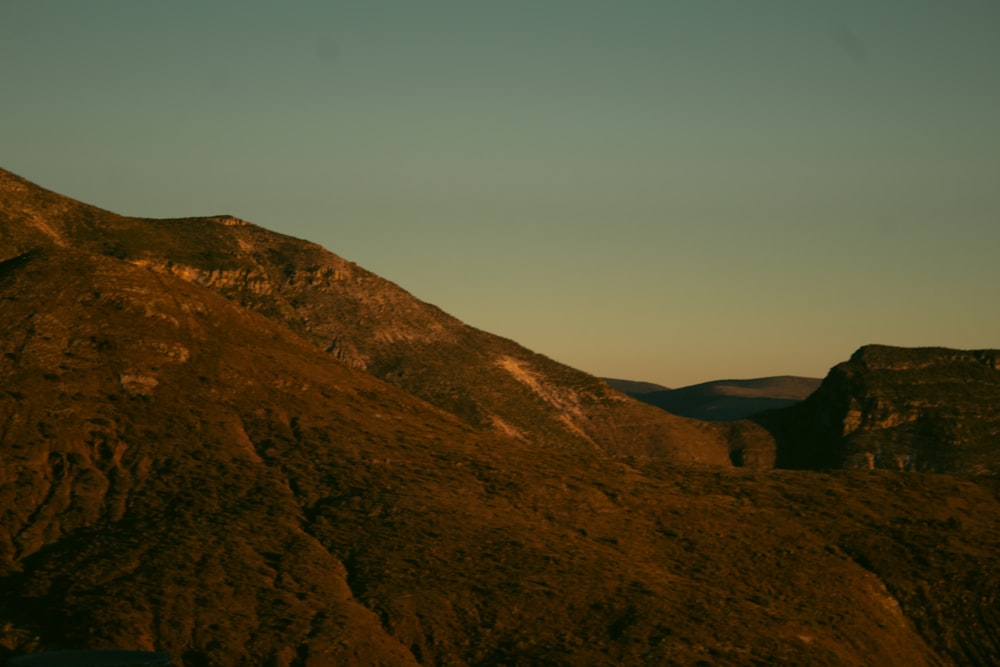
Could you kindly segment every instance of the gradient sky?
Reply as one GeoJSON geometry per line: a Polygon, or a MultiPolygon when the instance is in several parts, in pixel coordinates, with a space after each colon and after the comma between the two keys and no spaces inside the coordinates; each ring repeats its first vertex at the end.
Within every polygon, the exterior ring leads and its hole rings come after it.
{"type": "Polygon", "coordinates": [[[411,0],[305,1],[0,0],[0,166],[67,195],[125,214],[160,217],[232,213],[274,230],[315,241],[464,320],[588,372],[677,386],[715,379],[790,374],[820,376],[864,343],[1000,348],[1000,3],[995,0],[601,0],[411,0]]]}

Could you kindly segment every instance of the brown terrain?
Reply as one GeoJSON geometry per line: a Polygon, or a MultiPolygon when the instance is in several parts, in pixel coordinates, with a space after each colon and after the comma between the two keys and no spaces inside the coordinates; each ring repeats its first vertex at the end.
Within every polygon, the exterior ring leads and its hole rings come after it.
{"type": "Polygon", "coordinates": [[[905,349],[872,344],[857,351],[849,360],[833,368],[818,390],[804,402],[786,410],[762,414],[756,419],[772,431],[778,439],[781,467],[811,468],[822,467],[904,470],[985,475],[1000,475],[1000,350],[963,351],[940,348],[905,349]]]}
{"type": "MultiPolygon", "coordinates": [[[[229,215],[163,221],[124,217],[63,197],[0,169],[0,193],[5,221],[0,246],[0,260],[15,257],[30,249],[69,247],[114,258],[212,289],[236,303],[265,315],[346,364],[400,387],[478,428],[486,428],[547,447],[596,448],[610,453],[664,457],[681,462],[728,464],[733,450],[768,436],[751,421],[724,427],[670,415],[613,390],[603,381],[534,353],[513,342],[469,327],[433,306],[416,299],[401,288],[316,245],[266,230],[229,215]]],[[[774,451],[761,455],[772,464],[774,451]]]]}
{"type": "MultiPolygon", "coordinates": [[[[810,445],[792,436],[826,417],[780,411],[757,423],[711,424],[678,418],[620,395],[602,382],[461,323],[323,249],[225,217],[166,221],[123,218],[61,197],[0,171],[0,657],[55,649],[108,648],[167,651],[178,665],[984,665],[1000,662],[1000,506],[995,468],[955,467],[963,476],[890,470],[775,470],[774,457],[804,460],[810,445]],[[732,466],[759,453],[750,468],[732,466]]],[[[974,390],[962,395],[969,438],[989,431],[995,405],[974,390]]],[[[831,440],[817,440],[816,459],[825,459],[831,440]]],[[[938,381],[932,364],[923,369],[925,386],[938,381]]],[[[897,407],[907,403],[902,383],[893,395],[897,407]]],[[[886,350],[898,365],[911,351],[886,350]]]]}

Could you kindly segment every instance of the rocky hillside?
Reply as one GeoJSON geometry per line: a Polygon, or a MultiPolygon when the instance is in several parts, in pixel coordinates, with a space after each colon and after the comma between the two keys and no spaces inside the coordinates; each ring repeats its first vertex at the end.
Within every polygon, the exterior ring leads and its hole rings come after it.
{"type": "Polygon", "coordinates": [[[776,435],[780,445],[779,466],[800,468],[835,467],[995,475],[1000,473],[1000,350],[964,351],[940,348],[898,348],[874,345],[861,348],[847,361],[833,368],[815,393],[798,406],[760,416],[758,420],[776,435]]]}
{"type": "MultiPolygon", "coordinates": [[[[227,218],[164,222],[123,219],[34,189],[7,179],[0,258],[0,662],[12,655],[58,649],[121,649],[169,652],[179,667],[246,665],[298,666],[357,665],[990,665],[999,663],[1000,486],[995,478],[871,471],[832,472],[755,470],[608,453],[580,424],[574,404],[562,404],[572,371],[531,374],[550,363],[522,351],[493,365],[535,395],[542,416],[562,405],[551,433],[483,427],[342,361],[319,347],[297,304],[284,300],[275,277],[233,290],[185,274],[192,267],[218,277],[249,259],[230,230],[260,230],[227,218]],[[169,266],[152,257],[157,243],[189,259],[169,266]],[[209,249],[213,239],[230,239],[232,255],[209,249]],[[34,204],[17,206],[25,192],[34,204]]],[[[628,432],[616,442],[639,442],[643,422],[580,409],[585,417],[628,432]]],[[[704,432],[737,440],[749,431],[707,426],[704,432]]],[[[358,310],[340,314],[349,322],[379,299],[359,296],[358,310]]],[[[436,367],[407,356],[406,369],[436,367]]],[[[369,277],[373,289],[397,290],[369,277]]],[[[653,434],[667,422],[650,420],[653,434]]]]}
{"type": "Polygon", "coordinates": [[[31,249],[69,247],[116,258],[211,289],[243,307],[251,308],[301,336],[341,361],[400,387],[472,425],[547,447],[595,448],[620,455],[664,457],[677,461],[726,465],[734,459],[749,465],[773,465],[775,449],[769,435],[751,422],[721,427],[669,415],[625,396],[598,379],[535,354],[513,342],[467,326],[436,308],[415,298],[401,288],[315,245],[263,229],[231,216],[164,220],[127,218],[63,197],[0,169],[0,259],[15,257],[31,249]]]}
{"type": "Polygon", "coordinates": [[[776,376],[764,378],[740,380],[719,380],[680,388],[637,393],[627,392],[633,397],[677,415],[709,421],[731,421],[749,418],[759,412],[791,406],[805,399],[819,387],[820,379],[795,376],[776,376]]]}
{"type": "Polygon", "coordinates": [[[0,425],[0,653],[69,648],[120,648],[169,651],[178,665],[653,664],[967,665],[966,655],[996,659],[994,599],[1000,567],[1000,506],[986,488],[949,478],[818,476],[814,473],[752,474],[619,461],[598,453],[534,447],[518,438],[483,433],[383,382],[343,365],[284,328],[199,286],[112,258],[63,249],[34,251],[0,264],[0,425]]]}

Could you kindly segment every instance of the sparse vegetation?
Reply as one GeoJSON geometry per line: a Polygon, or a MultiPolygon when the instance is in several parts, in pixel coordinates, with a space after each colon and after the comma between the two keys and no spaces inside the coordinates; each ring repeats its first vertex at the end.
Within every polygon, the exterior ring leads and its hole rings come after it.
{"type": "MultiPolygon", "coordinates": [[[[0,656],[45,649],[114,647],[169,651],[178,665],[500,665],[754,665],[986,665],[1000,662],[996,599],[1000,586],[1000,482],[997,477],[847,470],[773,470],[679,463],[678,450],[641,444],[667,426],[689,447],[717,444],[715,427],[653,419],[644,407],[619,406],[598,381],[451,321],[347,263],[340,266],[349,298],[300,293],[293,309],[280,293],[199,278],[136,265],[89,246],[130,221],[93,211],[76,218],[79,205],[43,191],[3,189],[17,178],[0,172],[0,244],[11,261],[0,262],[0,445],[0,656]],[[376,333],[378,317],[394,308],[411,309],[401,336],[356,346],[367,363],[405,388],[423,388],[420,397],[325,355],[334,327],[363,320],[376,333]],[[591,440],[572,435],[553,418],[570,392],[582,397],[591,440]],[[74,248],[59,247],[48,234],[23,226],[31,210],[51,217],[54,234],[81,234],[74,248]],[[481,366],[499,350],[517,357],[541,392],[498,365],[481,366]],[[522,438],[480,428],[492,410],[526,433],[522,438]],[[334,310],[324,324],[303,323],[309,308],[334,310]],[[433,339],[413,338],[424,326],[436,327],[433,339]]],[[[280,269],[326,265],[333,261],[312,245],[282,240],[280,269]]],[[[262,229],[211,223],[245,241],[279,243],[262,229]]],[[[195,221],[199,243],[210,244],[216,229],[195,221]]],[[[144,237],[138,232],[123,248],[138,254],[144,237]]],[[[317,289],[335,291],[341,283],[330,279],[317,289]]]]}

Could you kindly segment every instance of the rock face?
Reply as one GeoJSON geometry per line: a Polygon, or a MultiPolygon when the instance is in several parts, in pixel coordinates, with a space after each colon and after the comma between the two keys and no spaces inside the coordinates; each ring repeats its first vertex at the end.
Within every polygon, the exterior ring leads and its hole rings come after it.
{"type": "MultiPolygon", "coordinates": [[[[396,385],[457,417],[475,428],[492,430],[549,447],[596,448],[618,455],[665,458],[679,462],[728,465],[734,460],[774,462],[774,450],[767,433],[751,422],[723,428],[670,415],[625,396],[598,379],[534,353],[513,342],[469,327],[397,286],[311,243],[274,233],[229,215],[169,220],[126,218],[52,193],[0,169],[0,259],[15,257],[31,249],[68,246],[123,260],[206,287],[289,328],[344,363],[396,385]],[[745,442],[758,443],[759,457],[741,456],[745,442]]],[[[141,379],[131,381],[140,390],[141,379]]]]}
{"type": "MultiPolygon", "coordinates": [[[[209,292],[109,258],[58,249],[34,251],[0,264],[3,311],[0,320],[0,425],[0,589],[0,648],[164,648],[187,664],[235,664],[250,655],[288,665],[287,646],[299,647],[289,655],[324,654],[333,662],[414,664],[410,653],[384,632],[377,617],[351,597],[343,564],[302,528],[302,507],[284,475],[268,469],[276,448],[288,447],[321,421],[326,436],[378,441],[403,424],[407,410],[428,413],[427,405],[364,375],[354,374],[276,325],[209,292]],[[380,407],[384,421],[368,429],[355,421],[371,417],[343,407],[359,401],[380,407]],[[269,638],[259,628],[273,624],[286,639],[269,638]],[[315,408],[295,410],[303,402],[315,408]]],[[[428,415],[453,436],[462,431],[453,420],[428,415]]]]}
{"type": "Polygon", "coordinates": [[[991,475],[1000,474],[1000,353],[996,350],[963,351],[941,348],[898,348],[873,345],[859,349],[849,360],[833,368],[818,391],[801,405],[761,416],[759,420],[775,434],[779,442],[779,466],[800,468],[835,467],[991,475]]]}
{"type": "MultiPolygon", "coordinates": [[[[628,466],[597,451],[537,448],[524,440],[478,431],[392,386],[339,363],[284,328],[199,286],[107,257],[60,249],[34,252],[0,265],[2,363],[0,367],[0,650],[119,648],[167,651],[178,665],[652,664],[745,663],[931,665],[951,651],[951,625],[929,625],[922,636],[911,609],[950,612],[958,599],[943,589],[930,607],[895,576],[898,551],[910,559],[927,547],[908,545],[932,521],[961,520],[963,532],[953,531],[952,557],[930,566],[926,576],[968,581],[963,551],[974,544],[989,550],[999,511],[988,492],[954,482],[900,486],[890,480],[864,492],[859,480],[730,475],[649,463],[628,466]],[[858,492],[879,506],[910,498],[888,515],[859,505],[850,523],[825,513],[823,499],[836,496],[847,506],[858,492]],[[922,503],[931,493],[963,503],[963,512],[922,503]],[[892,518],[900,534],[883,536],[878,526],[892,518]]],[[[960,617],[962,629],[987,656],[996,655],[974,619],[960,617]]],[[[982,580],[983,596],[996,589],[993,579],[982,580]]],[[[990,568],[990,557],[976,556],[975,567],[990,568]]]]}
{"type": "MultiPolygon", "coordinates": [[[[612,456],[610,443],[640,443],[675,421],[641,421],[587,400],[589,380],[513,346],[489,349],[490,369],[523,394],[480,394],[475,406],[496,405],[485,428],[326,353],[271,268],[247,269],[237,236],[230,236],[232,256],[192,242],[255,227],[222,220],[135,223],[35,190],[12,189],[31,203],[0,214],[0,660],[16,654],[59,650],[114,649],[169,652],[178,666],[556,665],[990,665],[1000,661],[996,598],[1000,591],[1000,504],[990,480],[876,471],[823,473],[686,465],[662,458],[612,456]],[[523,396],[532,396],[551,423],[524,417],[523,396]],[[177,253],[173,265],[152,255],[157,243],[177,253]]],[[[730,425],[707,428],[748,459],[768,455],[755,430],[730,425]]],[[[370,331],[382,326],[370,308],[382,298],[429,313],[371,277],[374,292],[338,318],[371,317],[370,331]]],[[[403,369],[420,369],[433,387],[444,361],[422,364],[408,355],[403,369]]],[[[357,341],[368,371],[380,359],[357,341]]]]}

